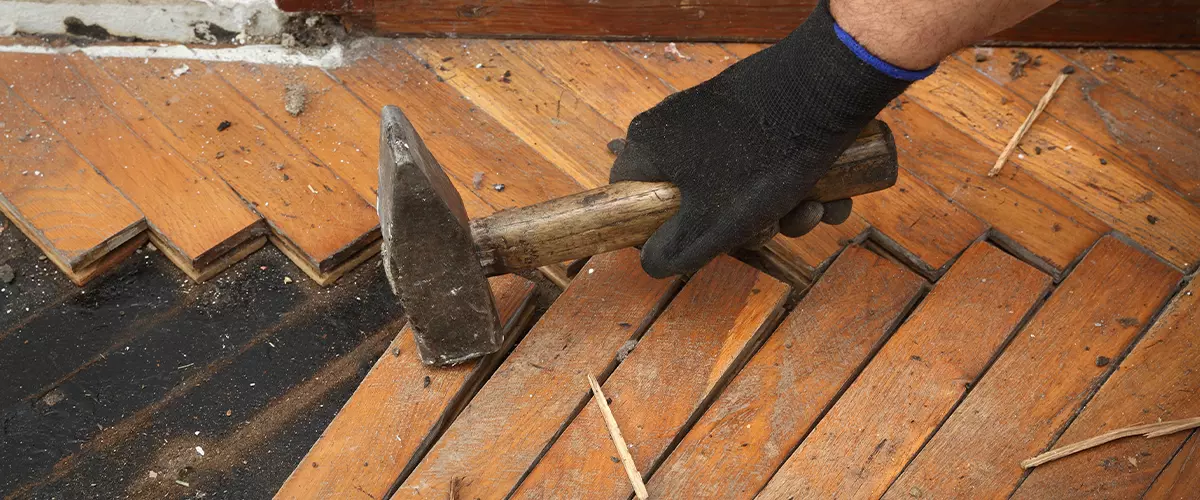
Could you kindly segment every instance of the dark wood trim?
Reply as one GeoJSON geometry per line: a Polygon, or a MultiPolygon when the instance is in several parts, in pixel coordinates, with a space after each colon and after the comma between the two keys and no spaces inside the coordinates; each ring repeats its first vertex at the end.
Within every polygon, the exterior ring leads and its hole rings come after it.
{"type": "MultiPolygon", "coordinates": [[[[353,24],[383,35],[413,35],[510,38],[569,38],[695,41],[774,41],[787,34],[805,18],[817,0],[701,0],[684,6],[675,0],[606,0],[594,4],[586,0],[416,0],[278,0],[279,7],[287,12],[316,11],[346,15],[353,24]]],[[[1017,26],[994,36],[990,43],[1179,46],[1200,44],[1200,3],[1193,0],[1063,0],[1017,26]]]]}

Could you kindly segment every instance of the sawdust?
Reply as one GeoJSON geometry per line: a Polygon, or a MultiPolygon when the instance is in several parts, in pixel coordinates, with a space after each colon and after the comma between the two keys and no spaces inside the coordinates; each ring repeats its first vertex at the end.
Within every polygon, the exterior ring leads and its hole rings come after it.
{"type": "Polygon", "coordinates": [[[304,112],[308,102],[308,89],[301,83],[290,83],[285,86],[284,105],[286,111],[291,115],[295,117],[304,112]]]}
{"type": "Polygon", "coordinates": [[[1031,57],[1026,51],[1017,51],[1011,64],[1011,68],[1009,73],[1011,80],[1016,80],[1024,76],[1026,67],[1031,66],[1036,68],[1041,66],[1041,54],[1035,58],[1031,57]]]}

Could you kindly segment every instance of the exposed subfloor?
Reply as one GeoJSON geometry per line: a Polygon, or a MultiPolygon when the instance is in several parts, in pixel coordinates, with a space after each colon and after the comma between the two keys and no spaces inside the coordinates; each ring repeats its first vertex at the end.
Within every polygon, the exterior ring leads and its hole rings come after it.
{"type": "MultiPolygon", "coordinates": [[[[1018,462],[1048,448],[1124,426],[1200,415],[1192,367],[1200,358],[1200,312],[1193,277],[1200,255],[1199,58],[1191,51],[985,49],[962,51],[880,114],[895,133],[902,169],[897,188],[859,198],[851,221],[777,246],[806,279],[785,284],[731,259],[720,259],[686,283],[642,277],[631,251],[596,257],[533,328],[514,322],[522,339],[509,356],[453,371],[427,371],[395,335],[404,322],[378,267],[374,202],[378,109],[399,104],[451,175],[474,217],[604,184],[612,157],[605,146],[636,113],[761,48],[753,45],[615,43],[410,39],[379,42],[369,56],[339,69],[0,53],[1,205],[5,213],[0,261],[15,270],[12,282],[0,285],[0,361],[10,381],[1,400],[0,490],[18,497],[267,496],[281,487],[341,494],[446,496],[452,486],[460,497],[629,496],[628,484],[588,396],[585,373],[599,376],[653,494],[677,497],[941,497],[1156,496],[1186,492],[1198,475],[1187,434],[1123,442],[1024,472],[1018,462]],[[983,175],[1060,69],[1077,67],[998,177],[983,175]],[[792,310],[788,284],[803,294],[792,310]]],[[[514,277],[493,283],[518,319],[529,285],[514,277]]]]}

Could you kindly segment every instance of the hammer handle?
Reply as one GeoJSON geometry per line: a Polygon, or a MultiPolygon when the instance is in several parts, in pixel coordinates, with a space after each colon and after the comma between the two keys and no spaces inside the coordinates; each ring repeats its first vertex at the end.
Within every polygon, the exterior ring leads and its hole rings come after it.
{"type": "MultiPolygon", "coordinates": [[[[616,183],[526,207],[506,210],[470,222],[472,237],[485,273],[490,276],[517,272],[643,244],[659,227],[679,210],[681,192],[669,182],[626,182],[616,183]]],[[[892,187],[896,180],[898,166],[893,138],[886,124],[873,120],[816,185],[810,199],[824,202],[852,197],[892,187]]]]}

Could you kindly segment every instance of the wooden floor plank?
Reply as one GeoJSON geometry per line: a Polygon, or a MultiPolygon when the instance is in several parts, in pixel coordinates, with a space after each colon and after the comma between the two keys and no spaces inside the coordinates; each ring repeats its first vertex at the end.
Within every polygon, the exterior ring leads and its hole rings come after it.
{"type": "MultiPolygon", "coordinates": [[[[1155,93],[1148,80],[1138,79],[1139,89],[1126,89],[1107,80],[1110,72],[1102,69],[1091,70],[1061,56],[1059,52],[1043,49],[1009,50],[995,50],[986,61],[968,63],[1003,87],[1012,91],[1029,102],[1037,102],[1061,69],[1069,64],[1079,69],[1056,93],[1055,102],[1056,116],[1069,117],[1063,124],[1103,145],[1115,155],[1132,160],[1130,164],[1192,202],[1200,201],[1200,159],[1194,155],[1194,146],[1200,139],[1200,130],[1184,128],[1136,97],[1144,93],[1155,93]],[[1026,65],[1024,76],[1014,80],[1009,73],[1017,54],[1023,54],[1041,61],[1040,66],[1026,65]]],[[[1038,150],[1025,149],[1026,156],[1039,154],[1038,150]]],[[[1121,62],[1122,66],[1134,66],[1138,64],[1121,62]]]]}
{"type": "Polygon", "coordinates": [[[495,209],[519,207],[579,192],[582,186],[461,95],[447,83],[441,82],[410,55],[394,45],[384,45],[370,58],[361,59],[354,64],[335,70],[334,75],[376,113],[385,105],[397,105],[403,110],[465,198],[475,196],[492,208],[482,213],[473,213],[468,205],[469,216],[486,215],[495,209]],[[478,188],[474,184],[474,176],[481,174],[478,188]]]}
{"type": "Polygon", "coordinates": [[[1196,491],[1200,491],[1200,436],[1194,431],[1191,436],[1178,451],[1167,466],[1142,497],[1147,500],[1188,500],[1196,491]]]}
{"type": "Polygon", "coordinates": [[[116,262],[104,258],[120,248],[119,254],[128,255],[130,241],[145,241],[146,223],[142,213],[77,154],[63,138],[44,124],[41,118],[6,85],[0,91],[0,116],[4,117],[3,135],[0,139],[0,206],[7,218],[41,248],[52,261],[77,284],[81,285],[116,262]]]}
{"type": "MultiPolygon", "coordinates": [[[[1005,170],[1023,169],[1043,183],[1069,197],[1100,219],[1181,269],[1193,269],[1200,260],[1200,209],[1154,181],[1131,166],[1126,159],[1111,155],[1108,150],[1057,121],[1056,104],[1052,101],[1037,124],[1029,130],[1022,143],[1024,148],[1041,147],[1042,155],[1013,155],[1005,170]]],[[[974,136],[998,154],[1034,105],[1009,90],[1002,88],[961,61],[948,58],[934,75],[909,88],[906,95],[959,129],[974,136]]]]}
{"type": "Polygon", "coordinates": [[[487,382],[392,498],[425,497],[446,497],[452,489],[462,498],[499,498],[509,493],[588,397],[590,390],[585,378],[588,373],[603,381],[623,343],[639,338],[680,283],[677,279],[655,280],[641,272],[636,250],[629,249],[594,257],[487,382]]]}
{"type": "MultiPolygon", "coordinates": [[[[704,402],[723,387],[762,339],[776,325],[791,288],[729,257],[720,257],[694,275],[602,387],[639,471],[646,477],[662,459],[670,444],[702,410],[704,402]]],[[[627,499],[634,492],[621,464],[615,461],[614,443],[605,431],[601,413],[593,402],[589,402],[517,489],[512,498],[600,498],[627,499]]]]}
{"type": "Polygon", "coordinates": [[[1022,255],[1032,262],[1045,262],[1044,270],[1058,277],[1103,234],[1111,229],[1063,196],[1032,177],[1024,169],[1013,169],[998,177],[988,177],[986,173],[994,162],[996,155],[972,136],[959,131],[916,103],[902,96],[895,105],[889,107],[879,116],[892,128],[900,154],[902,168],[934,186],[948,198],[955,201],[986,221],[1005,239],[1017,244],[1009,250],[1022,255]]]}
{"type": "Polygon", "coordinates": [[[1195,71],[1200,70],[1200,53],[1194,50],[1160,50],[1161,53],[1178,62],[1188,69],[1195,71]]]}
{"type": "Polygon", "coordinates": [[[5,54],[0,61],[0,76],[41,116],[54,118],[48,123],[68,140],[82,156],[144,213],[157,246],[194,279],[201,280],[215,274],[231,263],[225,256],[240,254],[247,248],[263,244],[266,228],[259,216],[251,211],[223,181],[211,172],[197,171],[175,151],[157,149],[144,141],[107,107],[101,96],[81,79],[61,55],[5,54]]]}
{"type": "Polygon", "coordinates": [[[759,498],[786,498],[877,497],[881,495],[980,375],[994,355],[1050,286],[1049,277],[983,241],[968,249],[868,365],[764,488],[759,498]]]}
{"type": "MultiPolygon", "coordinates": [[[[892,498],[905,498],[914,490],[933,497],[1002,497],[1011,493],[1024,473],[1018,463],[1044,450],[1113,368],[1097,359],[1118,359],[1174,289],[1181,275],[1160,262],[1111,236],[1103,238],[1061,284],[1025,328],[1017,336],[887,493],[892,498]]],[[[1100,417],[1108,420],[1117,416],[1110,413],[1100,417]]]]}
{"type": "Polygon", "coordinates": [[[837,259],[695,425],[648,482],[652,498],[751,498],[762,488],[845,385],[898,324],[923,290],[924,283],[917,275],[859,246],[850,246],[837,259]]]}
{"type": "Polygon", "coordinates": [[[435,74],[460,92],[468,99],[586,188],[591,188],[606,184],[613,157],[605,146],[612,139],[624,136],[624,131],[607,120],[572,91],[556,85],[505,47],[506,42],[482,40],[463,41],[459,40],[412,39],[404,41],[404,47],[431,67],[435,74]]]}
{"type": "Polygon", "coordinates": [[[151,59],[142,64],[130,64],[128,59],[89,59],[80,58],[73,60],[94,87],[102,87],[104,75],[87,65],[98,66],[137,98],[145,108],[118,107],[128,121],[157,118],[172,134],[162,138],[192,162],[214,170],[265,218],[273,233],[272,241],[314,280],[325,285],[378,250],[378,218],[372,207],[300,145],[296,143],[205,66],[197,66],[175,78],[172,72],[180,67],[181,61],[151,59]]]}
{"type": "MultiPolygon", "coordinates": [[[[896,185],[890,189],[854,198],[855,210],[875,228],[890,239],[889,250],[907,257],[924,276],[935,279],[943,273],[957,256],[989,229],[986,224],[926,183],[904,170],[899,170],[896,185]]],[[[900,156],[901,166],[910,162],[908,154],[900,156]]]]}
{"type": "MultiPolygon", "coordinates": [[[[418,359],[411,331],[407,325],[396,337],[337,415],[276,494],[274,498],[346,498],[363,494],[384,499],[396,482],[453,418],[460,406],[498,362],[498,358],[467,363],[450,368],[425,367],[418,359]]],[[[518,335],[522,316],[526,318],[533,289],[532,282],[510,275],[491,279],[498,310],[511,335],[518,335]]]]}
{"type": "Polygon", "coordinates": [[[1148,106],[1164,114],[1178,125],[1193,132],[1200,131],[1200,104],[1196,96],[1196,89],[1200,87],[1200,76],[1192,69],[1161,51],[1153,50],[1099,50],[1076,51],[1062,50],[1061,54],[1099,74],[1106,80],[1126,90],[1148,106]]]}
{"type": "MultiPolygon", "coordinates": [[[[1200,415],[1200,400],[1193,391],[1200,383],[1200,373],[1193,368],[1200,366],[1200,281],[1193,281],[1171,303],[1078,416],[1055,442],[1056,447],[1076,442],[1123,427],[1200,415]]],[[[1189,435],[1185,432],[1153,439],[1129,438],[1095,448],[1037,467],[1016,492],[1015,498],[1062,498],[1077,497],[1135,498],[1147,489],[1189,435]]],[[[1062,385],[1064,372],[1058,371],[1055,376],[1062,385]]],[[[1145,273],[1139,273],[1138,278],[1150,279],[1145,273]]]]}
{"type": "Polygon", "coordinates": [[[378,174],[378,115],[367,109],[360,101],[331,79],[320,69],[313,67],[288,67],[275,65],[242,63],[207,63],[208,67],[220,74],[222,78],[250,101],[265,115],[326,165],[364,200],[374,206],[377,196],[378,174]],[[299,102],[304,102],[302,111],[294,117],[287,109],[287,95],[294,93],[299,102]]]}

